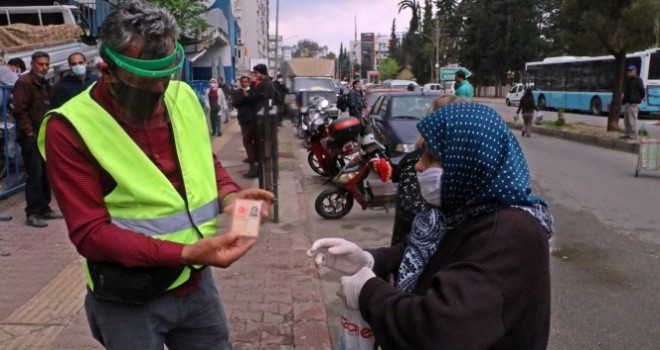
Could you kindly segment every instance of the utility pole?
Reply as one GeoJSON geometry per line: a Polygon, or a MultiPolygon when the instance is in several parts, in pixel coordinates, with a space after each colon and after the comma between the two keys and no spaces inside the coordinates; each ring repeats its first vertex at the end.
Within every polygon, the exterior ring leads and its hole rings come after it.
{"type": "Polygon", "coordinates": [[[436,50],[435,59],[435,63],[436,83],[440,83],[440,73],[439,54],[439,50],[440,46],[439,41],[440,36],[439,27],[439,20],[440,22],[439,16],[436,16],[435,23],[436,23],[435,34],[435,45],[434,45],[436,50]]]}
{"type": "Polygon", "coordinates": [[[276,14],[275,35],[275,61],[274,66],[276,74],[279,72],[279,51],[278,53],[279,45],[279,0],[276,0],[276,14]]]}

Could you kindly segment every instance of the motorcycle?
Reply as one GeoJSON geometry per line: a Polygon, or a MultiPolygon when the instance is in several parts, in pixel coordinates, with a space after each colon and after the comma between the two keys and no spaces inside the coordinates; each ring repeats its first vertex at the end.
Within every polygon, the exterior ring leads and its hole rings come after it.
{"type": "Polygon", "coordinates": [[[325,219],[339,219],[349,213],[356,201],[361,205],[362,210],[371,209],[387,209],[394,206],[397,195],[397,185],[390,180],[393,167],[385,152],[385,147],[374,139],[372,134],[368,134],[363,137],[362,150],[351,159],[332,180],[333,186],[321,192],[315,200],[315,209],[318,214],[325,219]],[[374,163],[378,172],[373,171],[374,163]]]}
{"type": "Polygon", "coordinates": [[[357,152],[359,148],[357,141],[358,134],[360,129],[359,120],[353,117],[337,119],[329,123],[327,118],[324,123],[317,119],[314,120],[312,128],[310,130],[310,140],[308,150],[308,163],[314,172],[322,176],[329,177],[334,177],[345,164],[345,160],[357,152]]]}
{"type": "Polygon", "coordinates": [[[300,121],[297,128],[297,136],[304,140],[302,145],[306,148],[309,147],[309,135],[314,126],[325,122],[329,119],[334,120],[339,114],[338,110],[331,108],[330,107],[329,101],[321,96],[313,96],[310,98],[311,106],[304,106],[300,108],[300,121]]]}

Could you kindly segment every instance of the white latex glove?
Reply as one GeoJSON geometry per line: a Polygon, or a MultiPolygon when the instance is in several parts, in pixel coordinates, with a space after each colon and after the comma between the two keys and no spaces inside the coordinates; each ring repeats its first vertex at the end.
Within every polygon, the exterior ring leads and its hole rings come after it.
{"type": "Polygon", "coordinates": [[[373,256],[369,253],[364,251],[356,244],[341,238],[324,238],[315,241],[310,249],[307,251],[307,255],[314,258],[317,266],[326,266],[334,270],[350,275],[355,273],[364,267],[372,268],[374,263],[373,256]]]}
{"type": "Polygon", "coordinates": [[[359,308],[359,295],[365,283],[370,279],[376,277],[372,270],[366,267],[362,267],[357,273],[352,276],[345,276],[340,278],[341,292],[341,298],[349,309],[358,310],[359,308]]]}

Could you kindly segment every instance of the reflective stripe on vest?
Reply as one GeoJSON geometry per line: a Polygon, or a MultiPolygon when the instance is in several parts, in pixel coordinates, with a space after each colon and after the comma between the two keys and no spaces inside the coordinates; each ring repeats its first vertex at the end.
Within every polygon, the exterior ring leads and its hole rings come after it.
{"type": "MultiPolygon", "coordinates": [[[[108,114],[91,96],[92,86],[57,109],[48,112],[39,131],[38,144],[41,153],[46,159],[45,148],[46,124],[53,114],[57,114],[69,121],[100,166],[116,181],[116,187],[103,198],[113,223],[119,227],[150,236],[157,239],[189,244],[197,242],[200,234],[205,237],[216,235],[219,207],[213,155],[205,115],[194,92],[187,84],[171,80],[164,97],[170,122],[174,144],[185,191],[184,197],[177,191],[169,180],[126,133],[116,119],[108,114]]],[[[190,268],[186,268],[179,278],[168,289],[184,284],[190,275],[190,268]]],[[[93,291],[93,285],[88,275],[88,283],[93,291]]]]}
{"type": "MultiPolygon", "coordinates": [[[[113,217],[111,222],[121,228],[142,233],[149,236],[165,235],[174,232],[192,228],[192,224],[187,212],[182,212],[171,216],[153,219],[148,219],[144,220],[121,218],[113,217]]],[[[195,223],[202,223],[214,219],[219,213],[219,207],[217,199],[212,201],[201,207],[189,213],[195,223]]]]}

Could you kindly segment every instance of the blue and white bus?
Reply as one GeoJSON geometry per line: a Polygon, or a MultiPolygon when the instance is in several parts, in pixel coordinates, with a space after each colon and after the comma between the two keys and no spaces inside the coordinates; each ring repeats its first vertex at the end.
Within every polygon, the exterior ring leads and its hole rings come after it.
{"type": "MultiPolygon", "coordinates": [[[[540,62],[530,62],[526,64],[526,83],[534,86],[533,94],[540,109],[548,108],[572,110],[590,112],[596,115],[609,111],[614,83],[615,61],[614,56],[582,57],[563,56],[547,58],[540,62]]],[[[636,65],[639,76],[643,79],[646,92],[646,97],[639,107],[641,112],[660,112],[660,49],[655,48],[639,52],[627,54],[625,66],[636,65]]]]}

